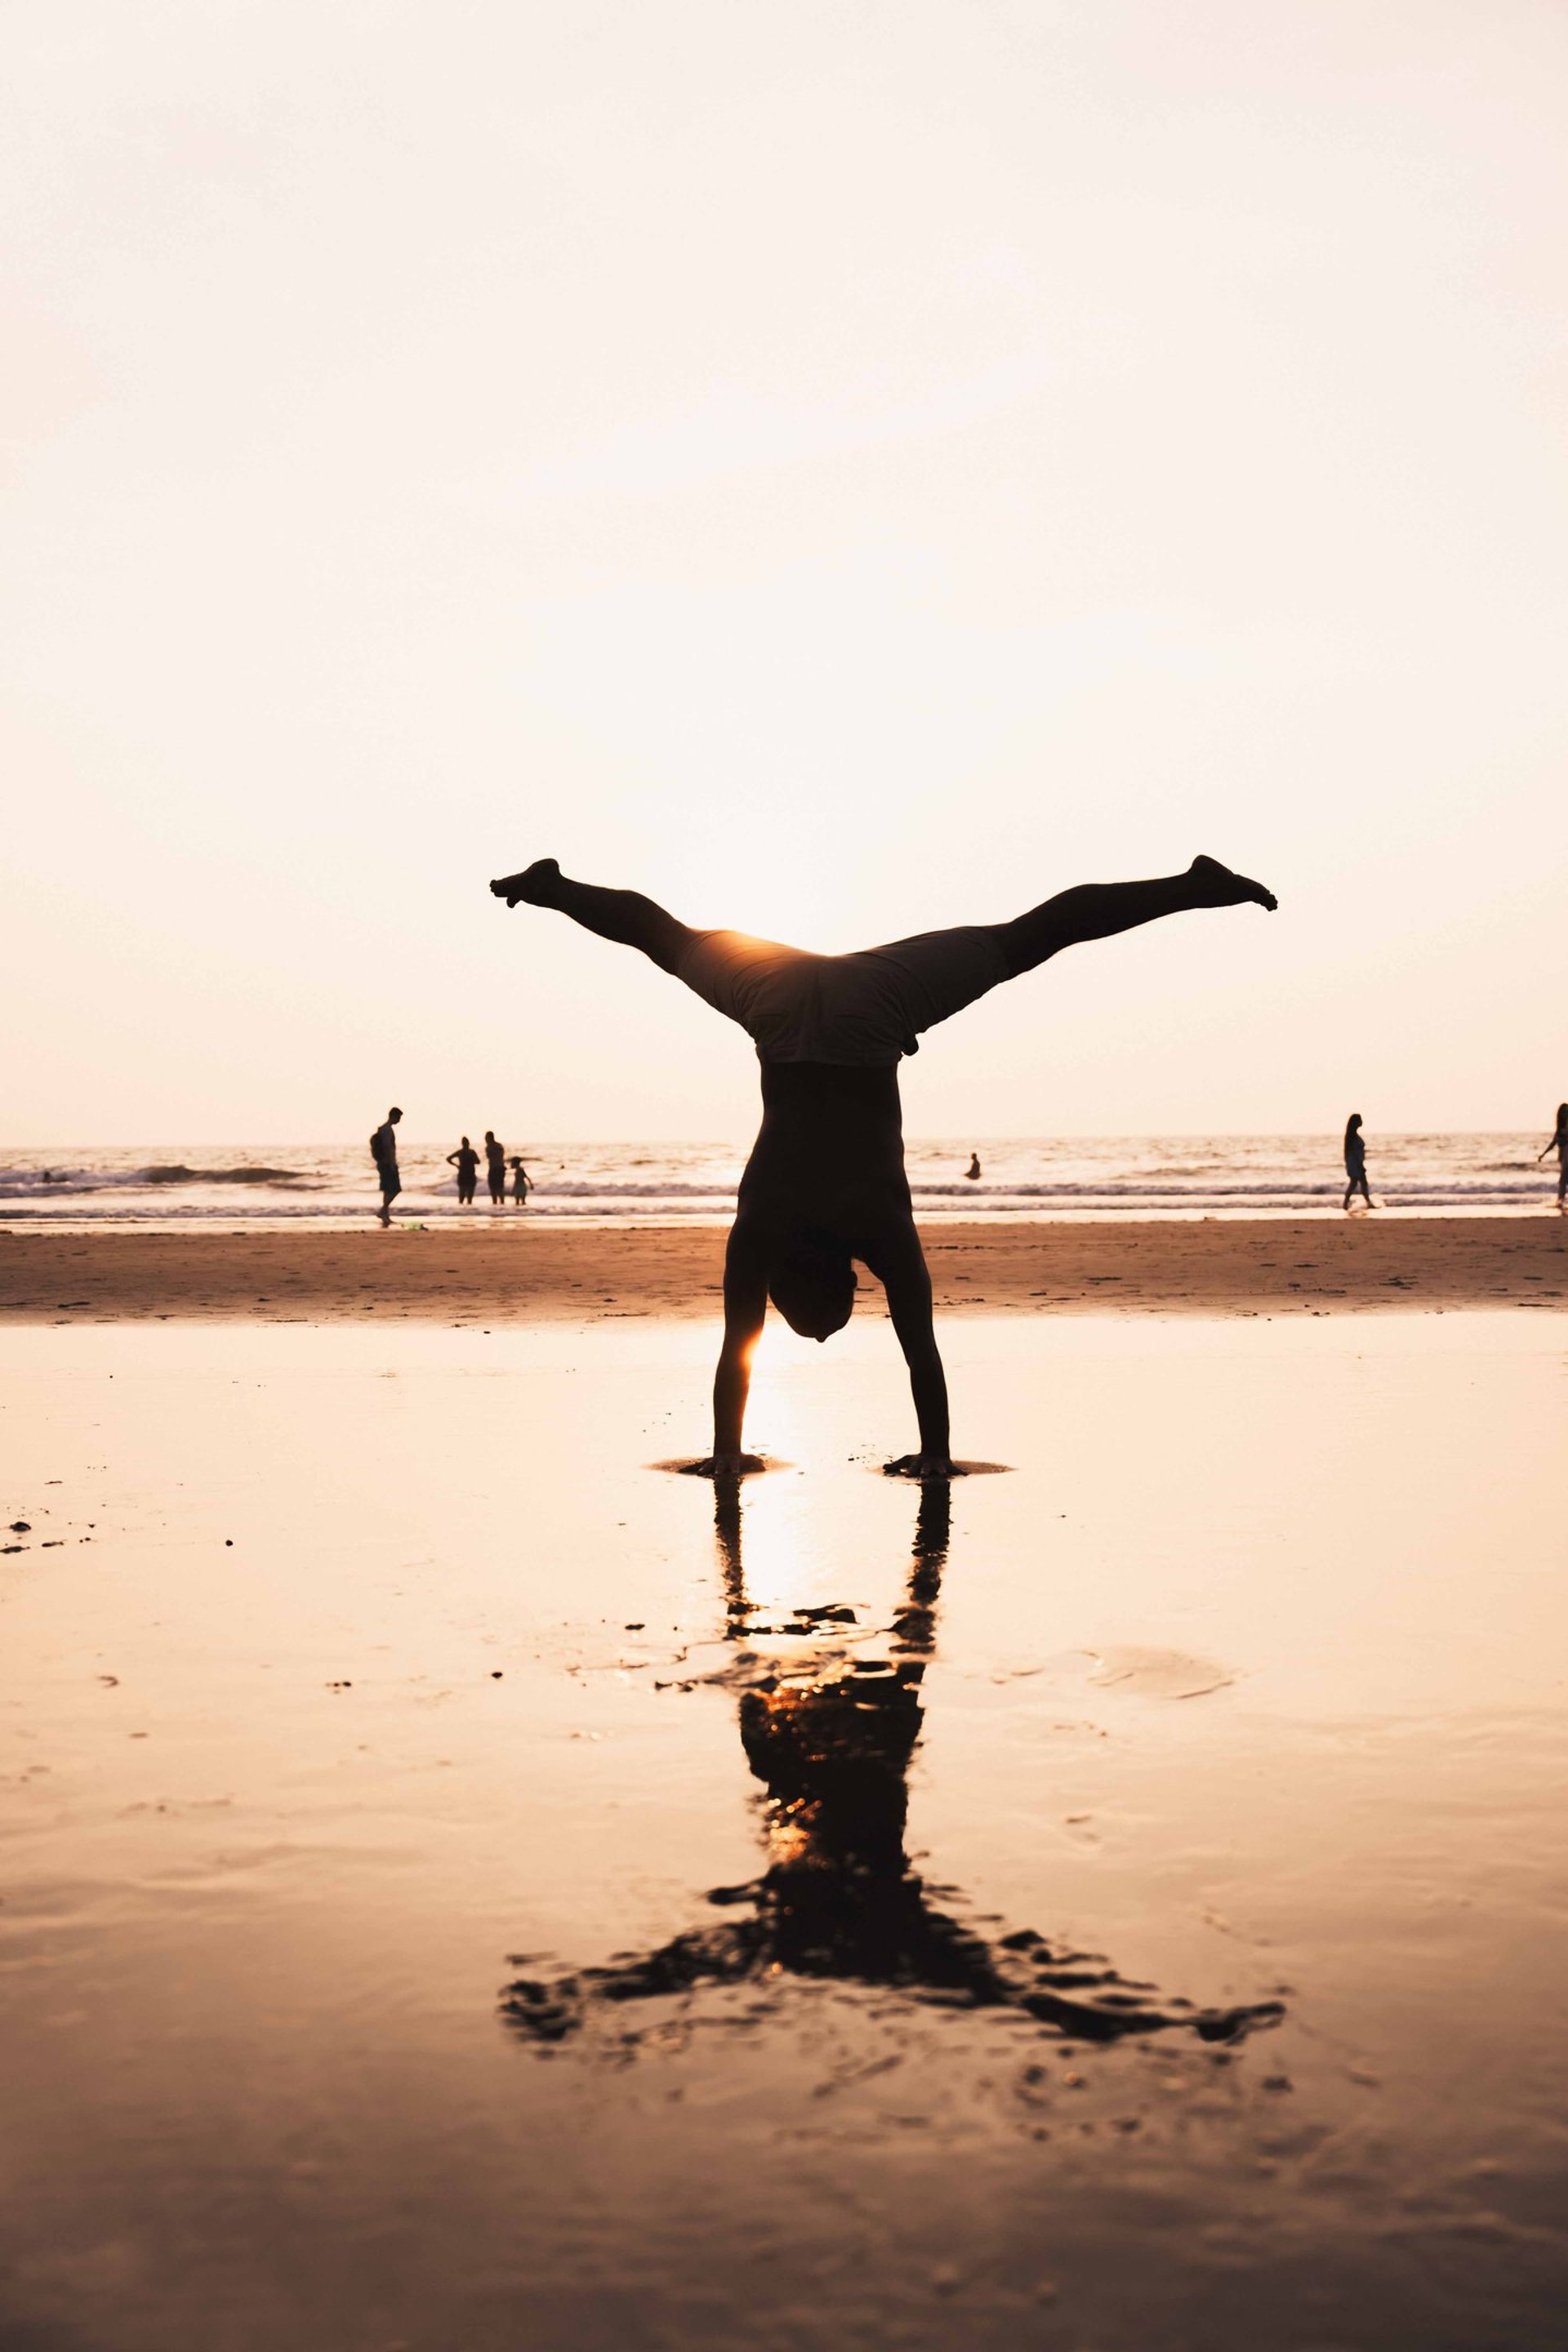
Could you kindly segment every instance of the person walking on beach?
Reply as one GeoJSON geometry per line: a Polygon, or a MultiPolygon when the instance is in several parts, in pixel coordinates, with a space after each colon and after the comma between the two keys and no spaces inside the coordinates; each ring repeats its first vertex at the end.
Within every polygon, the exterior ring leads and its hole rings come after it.
{"type": "Polygon", "coordinates": [[[479,1155],[465,1134],[458,1149],[447,1156],[447,1164],[456,1166],[458,1205],[472,1205],[475,1197],[479,1155]]]}
{"type": "Polygon", "coordinates": [[[379,1220],[384,1228],[391,1224],[391,1204],[402,1189],[396,1152],[395,1129],[403,1115],[400,1108],[395,1106],[389,1109],[385,1121],[373,1134],[370,1139],[370,1150],[376,1170],[382,1198],[379,1220]]]}
{"type": "Polygon", "coordinates": [[[931,1279],[914,1222],[903,1157],[898,1061],[919,1049],[919,1034],[1075,943],[1108,937],[1188,909],[1278,903],[1265,887],[1204,856],[1180,874],[1157,879],[1071,887],[1011,921],[937,930],[852,954],[821,955],[723,929],[693,929],[642,894],[570,880],[550,857],[489,885],[497,898],[559,910],[597,936],[636,948],[750,1034],[761,1062],[763,1123],[741,1181],[724,1270],[724,1334],[713,1390],[713,1451],[691,1470],[720,1477],[763,1466],[742,1449],[751,1360],[771,1300],[798,1334],[823,1341],[847,1322],[854,1301],[857,1257],[884,1284],[892,1322],[908,1366],[920,1437],[919,1452],[884,1465],[887,1471],[922,1477],[951,1475],[948,1393],[934,1336],[931,1279]]]}
{"type": "Polygon", "coordinates": [[[1559,1174],[1556,1205],[1562,1210],[1568,1206],[1568,1101],[1558,1106],[1553,1134],[1538,1156],[1537,1166],[1553,1149],[1558,1152],[1559,1174]]]}
{"type": "Polygon", "coordinates": [[[526,1206],[528,1193],[533,1188],[532,1181],[521,1157],[513,1156],[509,1163],[512,1172],[512,1200],[519,1208],[526,1206]]]}
{"type": "Polygon", "coordinates": [[[1362,1116],[1359,1112],[1351,1115],[1346,1127],[1343,1142],[1343,1155],[1347,1181],[1343,1203],[1344,1211],[1349,1212],[1353,1195],[1360,1192],[1369,1211],[1376,1206],[1370,1192],[1365,1168],[1365,1143],[1362,1129],[1362,1116]]]}
{"type": "Polygon", "coordinates": [[[504,1146],[497,1140],[493,1131],[487,1129],[484,1139],[488,1184],[491,1205],[504,1206],[506,1181],[506,1155],[504,1146]]]}

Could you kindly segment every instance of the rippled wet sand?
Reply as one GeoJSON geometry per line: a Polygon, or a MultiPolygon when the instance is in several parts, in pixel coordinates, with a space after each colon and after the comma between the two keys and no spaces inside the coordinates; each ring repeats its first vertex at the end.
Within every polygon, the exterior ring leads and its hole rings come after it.
{"type": "Polygon", "coordinates": [[[959,1444],[1012,1471],[918,1490],[875,1475],[909,1433],[888,1333],[868,1325],[829,1351],[767,1345],[753,1438],[784,1465],[728,1495],[647,1466],[700,1442],[710,1363],[701,1330],[165,1328],[0,1332],[5,1553],[0,1557],[0,2341],[8,2352],[486,2352],[677,2347],[1439,2347],[1550,2346],[1568,2284],[1563,2007],[1564,1349],[1549,1319],[1479,1316],[1298,1323],[964,1323],[948,1335],[959,1444]]]}

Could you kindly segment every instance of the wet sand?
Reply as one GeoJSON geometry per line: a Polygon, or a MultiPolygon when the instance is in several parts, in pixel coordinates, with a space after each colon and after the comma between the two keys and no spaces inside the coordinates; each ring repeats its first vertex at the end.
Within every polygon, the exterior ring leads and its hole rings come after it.
{"type": "Polygon", "coordinates": [[[784,1466],[729,1495],[645,1466],[701,1441],[710,1335],[689,1321],[528,1329],[183,1325],[0,1331],[6,1550],[0,1559],[0,2341],[9,2352],[517,2352],[898,2347],[1042,2352],[1536,2352],[1556,2339],[1568,2270],[1568,2019],[1560,1940],[1563,1874],[1563,1344],[1549,1317],[1411,1316],[1282,1320],[971,1318],[949,1332],[958,1445],[1014,1470],[919,1491],[874,1473],[907,1439],[908,1402],[887,1331],[869,1321],[822,1352],[771,1333],[759,1355],[754,1440],[784,1466]]]}
{"type": "MultiPolygon", "coordinates": [[[[469,1226],[341,1233],[295,1229],[185,1233],[0,1231],[0,1319],[229,1318],[271,1320],[411,1318],[483,1322],[712,1314],[721,1288],[724,1233],[719,1226],[584,1227],[479,1214],[469,1226]]],[[[1497,1219],[1360,1214],[1342,1219],[1101,1223],[927,1224],[923,1235],[942,1313],[1138,1312],[1285,1315],[1356,1308],[1563,1307],[1568,1300],[1568,1221],[1553,1213],[1497,1219]]],[[[881,1312],[879,1287],[861,1269],[868,1304],[881,1312]]]]}

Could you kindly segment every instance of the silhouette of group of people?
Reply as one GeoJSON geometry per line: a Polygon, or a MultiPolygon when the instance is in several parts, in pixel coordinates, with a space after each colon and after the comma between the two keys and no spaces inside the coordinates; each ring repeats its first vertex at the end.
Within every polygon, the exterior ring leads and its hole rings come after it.
{"type": "MultiPolygon", "coordinates": [[[[495,1206],[504,1206],[507,1194],[507,1172],[511,1171],[511,1199],[516,1206],[523,1207],[534,1184],[520,1155],[510,1156],[491,1130],[485,1131],[483,1150],[490,1202],[495,1206]]],[[[369,1139],[381,1192],[380,1223],[390,1226],[392,1203],[402,1189],[395,1131],[404,1114],[395,1105],[369,1139]]],[[[456,1168],[458,1205],[474,1204],[480,1155],[465,1134],[456,1150],[447,1155],[447,1164],[456,1168]]]]}
{"type": "MultiPolygon", "coordinates": [[[[534,1185],[521,1156],[510,1156],[491,1130],[485,1130],[483,1150],[489,1194],[492,1206],[505,1206],[508,1170],[511,1171],[511,1197],[515,1206],[523,1207],[534,1185]]],[[[458,1200],[461,1207],[474,1204],[480,1154],[464,1134],[457,1150],[447,1156],[447,1163],[457,1169],[458,1200]]]]}

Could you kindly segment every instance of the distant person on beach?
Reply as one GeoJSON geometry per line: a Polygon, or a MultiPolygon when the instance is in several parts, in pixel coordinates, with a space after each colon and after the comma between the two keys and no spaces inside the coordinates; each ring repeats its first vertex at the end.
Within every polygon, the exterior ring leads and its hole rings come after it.
{"type": "Polygon", "coordinates": [[[1009,922],[941,929],[852,954],[820,955],[722,929],[692,929],[642,894],[572,881],[550,857],[489,886],[498,898],[559,910],[598,936],[636,948],[750,1034],[761,1062],[763,1123],[742,1177],[725,1261],[723,1341],[715,1379],[713,1452],[692,1470],[717,1477],[763,1466],[742,1448],[752,1357],[771,1300],[798,1334],[823,1341],[849,1319],[858,1257],[884,1285],[893,1325],[908,1364],[921,1449],[885,1465],[888,1472],[924,1477],[951,1475],[948,1392],[933,1331],[931,1284],[914,1219],[903,1159],[898,1061],[918,1050],[918,1034],[1072,944],[1114,935],[1179,911],[1253,903],[1272,910],[1277,901],[1264,887],[1202,856],[1184,873],[1158,879],[1072,887],[1009,922]]]}
{"type": "Polygon", "coordinates": [[[484,1141],[489,1192],[492,1205],[504,1205],[505,1201],[507,1160],[504,1146],[497,1140],[493,1131],[486,1130],[484,1141]]]}
{"type": "Polygon", "coordinates": [[[513,1156],[509,1164],[512,1171],[512,1198],[515,1204],[521,1207],[525,1206],[528,1193],[532,1188],[532,1181],[521,1157],[513,1156]]]}
{"type": "Polygon", "coordinates": [[[1554,1149],[1558,1154],[1559,1171],[1557,1202],[1560,1209],[1568,1206],[1568,1101],[1558,1106],[1553,1134],[1538,1156],[1537,1166],[1554,1149]]]}
{"type": "Polygon", "coordinates": [[[1351,1116],[1346,1127],[1343,1142],[1343,1155],[1347,1183],[1342,1208],[1348,1213],[1353,1196],[1359,1192],[1370,1210],[1376,1206],[1370,1192],[1365,1168],[1365,1143],[1362,1129],[1362,1114],[1356,1113],[1351,1116]]]}
{"type": "Polygon", "coordinates": [[[979,1181],[982,1176],[982,1169],[977,1153],[972,1153],[971,1162],[965,1172],[966,1179],[970,1181],[979,1181]]]}
{"type": "Polygon", "coordinates": [[[474,1202],[479,1155],[472,1146],[468,1137],[464,1135],[458,1149],[447,1156],[447,1164],[457,1168],[458,1200],[460,1205],[471,1205],[474,1202]]]}
{"type": "Polygon", "coordinates": [[[389,1109],[385,1121],[373,1134],[370,1139],[370,1149],[376,1170],[382,1196],[380,1221],[384,1228],[391,1224],[391,1204],[402,1189],[397,1159],[395,1129],[403,1115],[400,1108],[395,1106],[389,1109]]]}

